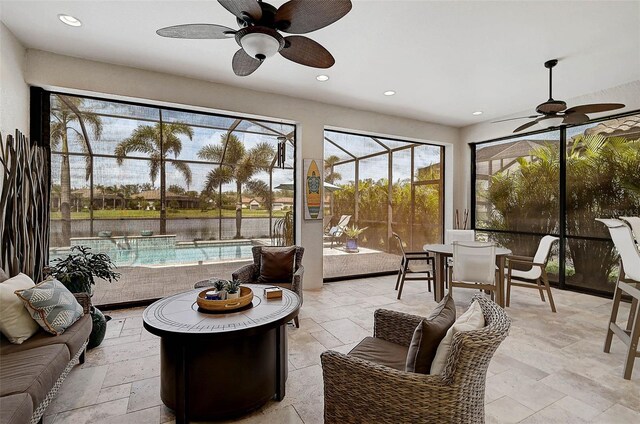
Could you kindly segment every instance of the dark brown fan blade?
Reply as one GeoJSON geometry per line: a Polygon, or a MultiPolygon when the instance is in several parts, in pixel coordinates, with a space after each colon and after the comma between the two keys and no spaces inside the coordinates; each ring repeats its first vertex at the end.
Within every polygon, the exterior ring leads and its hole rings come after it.
{"type": "Polygon", "coordinates": [[[236,31],[230,28],[224,26],[212,24],[185,24],[162,28],[157,30],[156,33],[162,37],[186,39],[219,39],[232,38],[236,31]]]}
{"type": "Polygon", "coordinates": [[[564,112],[568,114],[573,113],[583,113],[581,114],[595,113],[609,111],[626,107],[624,104],[614,103],[599,103],[597,104],[589,104],[576,106],[569,108],[564,112]]]}
{"type": "Polygon", "coordinates": [[[247,76],[253,73],[262,63],[262,62],[248,55],[243,49],[240,49],[233,55],[232,66],[235,74],[239,76],[247,76]]]}
{"type": "Polygon", "coordinates": [[[526,123],[517,128],[513,131],[514,133],[519,132],[528,128],[538,123],[538,120],[534,120],[526,123]]]}
{"type": "Polygon", "coordinates": [[[281,31],[293,34],[302,34],[314,31],[329,25],[340,19],[348,13],[352,9],[352,4],[350,0],[291,0],[282,5],[277,11],[275,16],[276,26],[281,31]]]}
{"type": "Polygon", "coordinates": [[[285,47],[279,52],[282,56],[294,62],[304,65],[317,68],[330,68],[335,62],[335,60],[329,51],[326,50],[323,46],[311,39],[303,36],[290,36],[285,38],[285,47]]]}
{"type": "Polygon", "coordinates": [[[589,121],[589,117],[586,114],[575,112],[571,113],[566,113],[563,122],[563,124],[581,124],[589,121]]]}
{"type": "Polygon", "coordinates": [[[493,123],[506,122],[508,121],[524,119],[532,119],[540,117],[542,115],[530,115],[532,116],[527,116],[512,118],[494,121],[490,122],[493,123]]]}
{"type": "Polygon", "coordinates": [[[260,6],[256,0],[218,0],[219,3],[226,9],[237,17],[244,20],[246,16],[245,14],[252,18],[255,23],[260,20],[262,16],[262,10],[260,6]]]}

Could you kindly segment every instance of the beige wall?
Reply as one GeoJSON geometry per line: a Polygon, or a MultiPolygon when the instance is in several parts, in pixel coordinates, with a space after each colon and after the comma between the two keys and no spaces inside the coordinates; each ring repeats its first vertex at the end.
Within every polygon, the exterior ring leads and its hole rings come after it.
{"type": "Polygon", "coordinates": [[[0,131],[3,137],[3,144],[8,134],[14,134],[17,129],[29,136],[29,89],[24,79],[26,50],[4,24],[0,21],[0,131]]]}
{"type": "MultiPolygon", "coordinates": [[[[491,124],[487,121],[461,128],[460,133],[460,145],[456,152],[455,161],[461,174],[454,187],[455,195],[454,201],[458,208],[469,208],[471,196],[470,171],[470,152],[469,143],[484,141],[511,135],[514,128],[527,120],[491,124]]],[[[604,117],[616,113],[621,113],[629,111],[640,110],[640,81],[635,81],[617,87],[570,99],[564,99],[569,106],[592,103],[604,102],[611,103],[621,103],[627,106],[623,109],[613,112],[598,114],[591,114],[592,118],[604,117]]],[[[533,110],[518,112],[495,120],[529,115],[533,110]]]]}
{"type": "MultiPolygon", "coordinates": [[[[459,133],[458,129],[442,125],[342,107],[306,100],[234,87],[162,73],[74,58],[36,50],[28,50],[26,79],[29,84],[46,88],[103,94],[126,98],[143,99],[161,104],[174,104],[288,121],[298,124],[299,158],[323,158],[323,131],[326,126],[438,143],[446,146],[447,199],[453,198],[453,187],[461,182],[453,180],[453,176],[462,173],[453,159],[459,133]]],[[[305,288],[320,288],[322,283],[322,221],[306,221],[298,219],[298,240],[305,248],[305,288]]],[[[445,213],[450,225],[453,203],[448,200],[445,213]]],[[[298,197],[298,207],[302,203],[298,197]]]]}

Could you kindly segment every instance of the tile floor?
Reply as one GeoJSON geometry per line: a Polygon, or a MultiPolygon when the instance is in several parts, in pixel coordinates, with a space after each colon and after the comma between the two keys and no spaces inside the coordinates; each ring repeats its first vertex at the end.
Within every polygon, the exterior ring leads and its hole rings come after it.
{"type": "MultiPolygon", "coordinates": [[[[622,380],[623,343],[614,340],[612,354],[603,353],[602,348],[610,306],[607,299],[564,291],[554,290],[558,313],[553,315],[535,291],[515,288],[508,312],[514,321],[510,335],[496,353],[489,369],[486,392],[486,423],[640,423],[640,361],[636,361],[633,380],[622,380]]],[[[235,422],[250,423],[321,423],[323,419],[322,375],[319,354],[328,348],[347,353],[360,339],[372,333],[373,311],[379,307],[426,315],[436,303],[420,281],[407,282],[401,302],[395,299],[394,276],[327,283],[321,291],[306,291],[300,329],[289,327],[289,354],[290,366],[286,398],[281,402],[270,402],[262,408],[235,422]]],[[[109,323],[106,341],[99,347],[87,353],[86,363],[74,369],[64,384],[55,402],[48,408],[44,423],[73,423],[162,424],[174,421],[172,412],[163,405],[159,397],[159,339],[143,329],[141,317],[144,307],[108,312],[114,319],[109,323]]],[[[458,290],[455,296],[460,311],[465,308],[474,291],[458,290]]]]}

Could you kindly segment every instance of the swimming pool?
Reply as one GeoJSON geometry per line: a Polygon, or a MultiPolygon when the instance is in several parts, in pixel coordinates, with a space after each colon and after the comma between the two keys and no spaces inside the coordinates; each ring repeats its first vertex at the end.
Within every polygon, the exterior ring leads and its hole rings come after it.
{"type": "MultiPolygon", "coordinates": [[[[117,267],[128,266],[163,266],[205,263],[246,259],[252,258],[252,251],[253,243],[249,240],[244,241],[216,242],[179,243],[174,246],[162,246],[156,247],[145,245],[139,246],[135,243],[124,245],[115,243],[111,248],[92,249],[93,252],[103,252],[109,255],[117,267]]],[[[54,249],[50,250],[50,261],[57,258],[64,258],[69,254],[69,250],[54,249]]]]}

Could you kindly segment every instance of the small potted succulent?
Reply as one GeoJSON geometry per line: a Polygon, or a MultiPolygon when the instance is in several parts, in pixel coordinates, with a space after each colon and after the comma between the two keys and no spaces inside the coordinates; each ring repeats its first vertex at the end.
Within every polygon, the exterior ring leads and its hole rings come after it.
{"type": "Polygon", "coordinates": [[[227,297],[227,288],[228,280],[219,279],[214,282],[214,287],[219,294],[220,296],[220,300],[225,300],[227,297]]]}
{"type": "Polygon", "coordinates": [[[240,288],[241,284],[240,281],[235,280],[233,281],[229,281],[226,286],[227,296],[228,299],[235,299],[239,298],[240,292],[240,288]]]}
{"type": "MultiPolygon", "coordinates": [[[[116,267],[109,256],[103,253],[92,253],[90,247],[80,246],[73,246],[69,255],[65,258],[54,259],[49,267],[45,268],[45,274],[52,276],[62,283],[72,293],[83,293],[93,294],[93,287],[96,283],[95,277],[109,282],[116,281],[120,278],[120,274],[114,271],[116,267]]],[[[88,348],[97,347],[103,341],[106,331],[106,324],[110,317],[103,315],[101,311],[95,307],[91,305],[91,315],[93,323],[93,329],[89,338],[88,348]]]]}
{"type": "Polygon", "coordinates": [[[346,240],[345,251],[352,253],[358,253],[358,237],[369,227],[360,228],[354,225],[353,226],[344,228],[344,232],[346,236],[346,240]]]}

